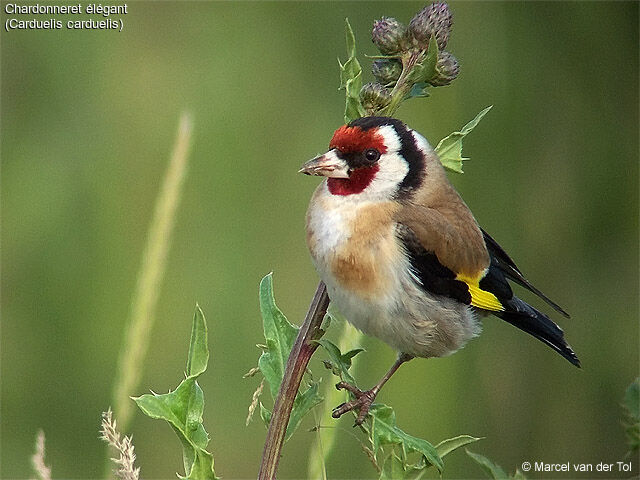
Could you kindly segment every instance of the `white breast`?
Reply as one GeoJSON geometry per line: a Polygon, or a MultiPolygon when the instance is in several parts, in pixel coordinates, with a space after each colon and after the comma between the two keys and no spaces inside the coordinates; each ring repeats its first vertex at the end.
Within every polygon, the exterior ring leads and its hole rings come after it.
{"type": "MultiPolygon", "coordinates": [[[[377,206],[371,202],[355,201],[348,196],[330,195],[324,181],[318,188],[311,203],[307,216],[307,225],[309,246],[316,269],[327,286],[330,299],[341,314],[357,328],[365,333],[379,338],[399,351],[420,357],[441,356],[451,353],[459,348],[478,332],[478,328],[471,310],[466,306],[454,300],[425,293],[412,273],[408,259],[395,234],[395,225],[391,223],[375,235],[371,242],[363,246],[360,237],[353,238],[353,226],[362,214],[377,206]],[[354,262],[372,258],[376,260],[373,272],[381,281],[374,282],[376,291],[360,291],[335,273],[336,259],[345,251],[355,251],[358,257],[354,262]],[[356,242],[357,249],[350,249],[356,242]]],[[[354,263],[354,270],[360,268],[354,263]]]]}

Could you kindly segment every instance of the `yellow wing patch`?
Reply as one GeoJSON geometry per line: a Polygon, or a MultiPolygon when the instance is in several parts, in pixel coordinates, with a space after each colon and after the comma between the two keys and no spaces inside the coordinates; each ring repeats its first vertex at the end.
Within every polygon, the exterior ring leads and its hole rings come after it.
{"type": "Polygon", "coordinates": [[[471,297],[471,305],[480,308],[491,311],[505,311],[504,307],[493,293],[483,290],[479,286],[479,282],[486,272],[482,272],[476,278],[462,274],[458,274],[455,279],[464,282],[468,287],[471,297]]]}

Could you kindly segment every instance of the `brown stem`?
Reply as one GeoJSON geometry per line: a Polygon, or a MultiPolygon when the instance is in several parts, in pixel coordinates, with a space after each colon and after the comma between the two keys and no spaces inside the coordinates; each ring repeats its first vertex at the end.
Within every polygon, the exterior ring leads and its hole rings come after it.
{"type": "Polygon", "coordinates": [[[271,480],[276,478],[276,473],[291,411],[301,381],[309,361],[318,345],[315,341],[321,336],[320,327],[329,304],[325,283],[320,282],[311,303],[303,324],[300,329],[288,359],[282,382],[274,406],[264,447],[261,466],[258,476],[258,480],[271,480]]]}

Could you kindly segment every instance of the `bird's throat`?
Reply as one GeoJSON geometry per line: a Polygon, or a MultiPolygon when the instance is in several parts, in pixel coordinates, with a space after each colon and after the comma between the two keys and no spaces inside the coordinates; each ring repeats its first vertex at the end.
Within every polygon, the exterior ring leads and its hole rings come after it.
{"type": "Polygon", "coordinates": [[[375,164],[370,167],[360,168],[353,170],[348,178],[327,178],[327,185],[330,193],[334,195],[348,195],[361,193],[372,181],[379,170],[379,164],[375,164]]]}

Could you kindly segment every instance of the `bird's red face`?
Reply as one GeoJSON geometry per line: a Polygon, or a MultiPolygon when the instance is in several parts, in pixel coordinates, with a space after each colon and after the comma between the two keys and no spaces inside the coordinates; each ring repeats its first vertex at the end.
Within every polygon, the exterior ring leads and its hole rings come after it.
{"type": "Polygon", "coordinates": [[[411,171],[411,155],[416,156],[416,147],[412,134],[402,122],[386,117],[364,117],[341,127],[336,130],[329,144],[330,150],[304,164],[299,172],[311,175],[319,175],[327,177],[327,188],[331,194],[340,196],[355,195],[367,192],[381,196],[391,196],[395,194],[411,171]]]}
{"type": "Polygon", "coordinates": [[[329,191],[335,195],[348,195],[360,193],[369,186],[379,170],[378,160],[382,154],[386,153],[387,149],[383,138],[376,129],[363,130],[358,126],[349,126],[345,125],[336,130],[330,143],[330,148],[338,151],[337,155],[345,160],[350,167],[349,178],[328,178],[327,183],[329,191]]]}

